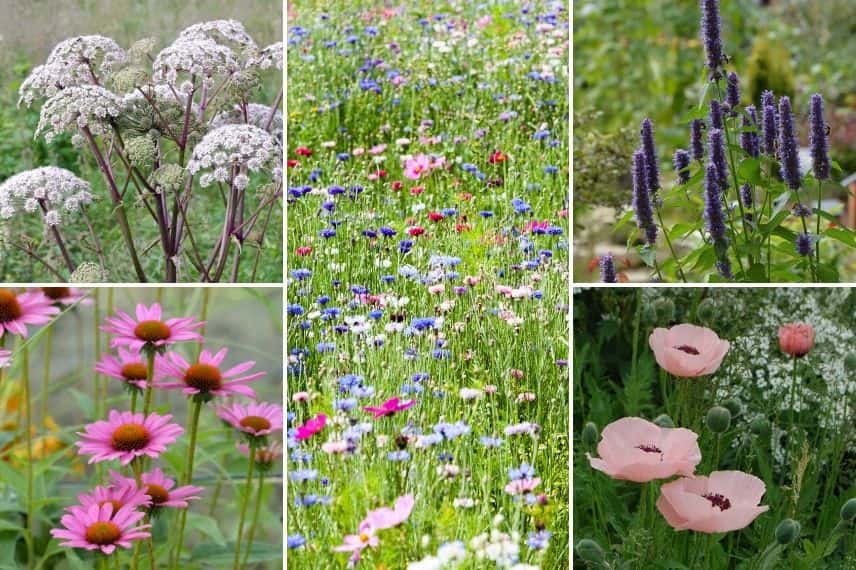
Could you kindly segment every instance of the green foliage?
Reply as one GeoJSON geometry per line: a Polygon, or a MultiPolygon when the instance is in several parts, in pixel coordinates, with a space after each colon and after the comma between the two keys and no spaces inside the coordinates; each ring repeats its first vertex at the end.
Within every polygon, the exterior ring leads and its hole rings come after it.
{"type": "Polygon", "coordinates": [[[760,101],[762,91],[769,90],[779,96],[785,95],[792,97],[795,91],[795,80],[789,52],[782,44],[765,36],[759,36],[754,40],[747,63],[745,75],[746,89],[748,96],[747,100],[751,102],[760,101]]]}

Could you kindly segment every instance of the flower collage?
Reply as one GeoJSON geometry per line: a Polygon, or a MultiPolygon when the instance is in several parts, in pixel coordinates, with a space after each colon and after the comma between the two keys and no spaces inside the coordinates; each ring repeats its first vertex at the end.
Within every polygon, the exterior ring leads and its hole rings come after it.
{"type": "Polygon", "coordinates": [[[0,570],[856,570],[856,94],[854,0],[252,0],[41,0],[2,3],[0,31],[0,570]]]}

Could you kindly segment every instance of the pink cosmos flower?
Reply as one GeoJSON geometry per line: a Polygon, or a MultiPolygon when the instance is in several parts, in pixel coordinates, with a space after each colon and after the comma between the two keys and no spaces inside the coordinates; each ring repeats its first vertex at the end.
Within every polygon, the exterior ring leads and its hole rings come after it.
{"type": "MultiPolygon", "coordinates": [[[[95,371],[106,376],[118,379],[142,389],[146,389],[147,375],[147,363],[145,357],[141,353],[140,349],[132,350],[126,350],[120,347],[118,351],[118,357],[105,353],[95,367],[95,371]]],[[[156,366],[153,375],[153,380],[157,380],[163,376],[160,367],[156,366]]]]}
{"type": "Polygon", "coordinates": [[[530,493],[540,484],[541,480],[539,477],[528,479],[517,479],[512,481],[504,487],[505,492],[511,495],[517,495],[530,493]]]}
{"type": "Polygon", "coordinates": [[[136,320],[122,310],[117,310],[117,316],[106,318],[106,324],[100,329],[116,335],[110,342],[110,347],[125,346],[133,350],[138,350],[146,346],[158,348],[184,341],[202,340],[202,336],[195,330],[204,326],[204,322],[197,321],[192,317],[174,318],[163,321],[160,303],[153,303],[150,308],[140,303],[136,307],[136,320]]]}
{"type": "Polygon", "coordinates": [[[739,471],[716,471],[707,476],[698,476],[691,478],[682,478],[663,485],[656,506],[671,526],[677,530],[691,530],[707,533],[727,532],[744,528],[770,507],[758,505],[766,490],[764,482],[755,476],[739,471]]]}
{"type": "Polygon", "coordinates": [[[323,414],[319,414],[308,420],[302,425],[297,427],[295,439],[301,441],[308,439],[322,431],[326,424],[327,420],[327,416],[323,414]]]}
{"type": "Polygon", "coordinates": [[[415,501],[413,496],[408,494],[397,498],[393,508],[383,507],[370,511],[362,522],[360,526],[367,525],[375,531],[391,528],[400,525],[410,517],[415,501]]]}
{"type": "Polygon", "coordinates": [[[360,560],[362,550],[368,547],[376,548],[379,544],[379,539],[365,523],[361,523],[359,530],[359,534],[353,535],[346,535],[343,539],[343,544],[332,548],[337,552],[352,552],[350,560],[355,562],[360,560]]]}
{"type": "Polygon", "coordinates": [[[721,340],[715,332],[707,328],[689,324],[680,324],[668,329],[656,328],[649,337],[649,344],[655,355],[657,363],[665,370],[678,377],[695,377],[713,374],[719,367],[730,346],[728,341],[721,340]]]}
{"type": "Polygon", "coordinates": [[[810,352],[814,345],[815,339],[815,332],[811,324],[807,323],[789,323],[782,325],[779,329],[778,334],[779,344],[782,351],[791,356],[801,358],[810,352]]]}
{"type": "Polygon", "coordinates": [[[178,382],[161,382],[157,387],[169,389],[182,389],[183,393],[190,396],[198,394],[223,397],[221,396],[239,395],[255,398],[257,393],[250,387],[245,384],[258,379],[267,374],[262,371],[249,374],[243,374],[255,366],[255,361],[245,361],[222,372],[220,365],[228,354],[228,348],[223,348],[214,354],[207,350],[202,350],[196,363],[191,364],[176,352],[170,352],[159,359],[160,368],[166,376],[178,379],[178,382]]]}
{"type": "MultiPolygon", "coordinates": [[[[190,485],[175,488],[176,481],[167,477],[159,467],[141,474],[141,480],[143,487],[138,491],[150,498],[150,508],[172,508],[185,509],[189,505],[188,501],[199,499],[198,494],[202,492],[203,488],[190,485]]],[[[124,477],[120,472],[111,471],[110,475],[115,484],[121,486],[129,486],[136,490],[136,479],[124,477]]]]}
{"type": "Polygon", "coordinates": [[[38,290],[28,290],[18,294],[8,289],[0,289],[0,338],[7,332],[27,338],[28,333],[26,325],[43,325],[49,322],[60,310],[38,290]]]}
{"type": "Polygon", "coordinates": [[[167,446],[175,441],[185,430],[177,424],[170,424],[171,415],[162,416],[154,413],[145,416],[141,413],[122,412],[110,410],[107,421],[100,420],[87,425],[84,432],[77,432],[82,440],[75,443],[79,448],[79,455],[91,455],[89,463],[119,459],[122,465],[127,465],[137,457],[145,456],[156,458],[165,451],[167,446]]]}
{"type": "Polygon", "coordinates": [[[680,428],[664,428],[638,417],[625,417],[611,423],[604,428],[597,449],[600,459],[586,454],[592,467],[605,473],[614,479],[627,480],[641,483],[657,479],[665,479],[677,474],[692,476],[696,467],[701,460],[701,452],[697,442],[698,435],[688,429],[680,428]]]}
{"type": "Polygon", "coordinates": [[[413,157],[409,158],[405,161],[404,177],[415,180],[419,179],[423,174],[427,174],[430,170],[432,166],[431,160],[427,155],[419,154],[413,157]]]}
{"type": "Polygon", "coordinates": [[[283,410],[281,406],[270,403],[254,403],[246,405],[235,403],[220,408],[216,413],[219,417],[240,431],[254,437],[263,437],[277,431],[281,431],[283,427],[283,410]]]}
{"type": "Polygon", "coordinates": [[[71,507],[61,519],[62,528],[51,529],[51,535],[55,538],[63,540],[61,546],[99,551],[106,555],[111,555],[118,547],[129,549],[134,541],[150,538],[149,524],[134,526],[145,516],[144,512],[128,505],[121,508],[114,513],[112,504],[108,502],[100,506],[95,504],[88,507],[77,506],[71,507]]]}
{"type": "Polygon", "coordinates": [[[151,497],[146,494],[143,490],[138,489],[131,478],[132,485],[127,484],[100,486],[95,487],[91,493],[84,493],[77,496],[81,507],[87,509],[93,505],[101,506],[108,503],[112,504],[114,514],[118,512],[122,507],[129,506],[134,509],[141,507],[148,507],[151,503],[151,497]]]}
{"type": "Polygon", "coordinates": [[[369,406],[363,407],[364,411],[372,413],[375,419],[386,416],[394,415],[394,414],[405,410],[415,405],[415,400],[410,399],[402,402],[397,396],[386,401],[379,407],[375,407],[369,406]]]}
{"type": "Polygon", "coordinates": [[[87,298],[89,294],[88,291],[72,287],[42,287],[41,292],[49,299],[51,303],[58,305],[72,305],[79,302],[88,305],[92,304],[92,300],[87,298]]]}

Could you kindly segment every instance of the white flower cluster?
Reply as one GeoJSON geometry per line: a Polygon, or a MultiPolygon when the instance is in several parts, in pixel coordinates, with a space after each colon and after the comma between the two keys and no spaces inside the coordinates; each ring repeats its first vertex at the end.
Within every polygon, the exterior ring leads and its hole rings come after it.
{"type": "Polygon", "coordinates": [[[212,173],[203,174],[199,180],[201,186],[206,187],[216,182],[229,182],[233,180],[236,187],[241,190],[245,189],[249,181],[244,171],[257,172],[270,167],[276,180],[281,179],[282,172],[281,167],[280,147],[275,139],[267,132],[252,125],[225,125],[215,129],[206,134],[195,148],[192,158],[187,167],[189,172],[194,175],[202,170],[213,169],[212,173]]]}
{"type": "Polygon", "coordinates": [[[182,31],[179,36],[179,40],[203,38],[218,42],[218,40],[225,40],[239,45],[243,47],[255,48],[256,44],[240,22],[235,20],[214,20],[195,24],[182,31]]]}
{"type": "Polygon", "coordinates": [[[257,56],[250,59],[247,65],[257,67],[261,70],[266,70],[274,67],[279,70],[283,70],[283,42],[278,42],[262,49],[257,56]]]}
{"type": "Polygon", "coordinates": [[[157,55],[153,64],[153,80],[160,83],[177,84],[182,74],[194,75],[202,79],[204,85],[211,85],[211,78],[218,75],[228,75],[239,70],[241,66],[230,48],[202,35],[182,37],[165,48],[157,55]]]}
{"type": "Polygon", "coordinates": [[[45,64],[34,68],[19,89],[19,103],[23,102],[28,106],[37,98],[50,97],[63,89],[74,86],[96,84],[119,65],[125,62],[127,57],[125,51],[112,39],[96,35],[73,37],[63,41],[54,48],[48,57],[45,64]]]}
{"type": "Polygon", "coordinates": [[[438,549],[436,555],[426,557],[419,561],[409,563],[406,570],[451,570],[457,568],[464,563],[468,555],[464,543],[459,541],[442,544],[438,549]]]}
{"type": "MultiPolygon", "coordinates": [[[[187,94],[181,90],[166,84],[156,84],[154,85],[146,85],[132,91],[123,95],[123,100],[126,105],[131,105],[142,104],[148,106],[150,99],[156,106],[165,105],[178,105],[183,108],[187,105],[187,94]]],[[[199,106],[194,104],[193,109],[199,106]]]]}
{"type": "Polygon", "coordinates": [[[45,141],[50,143],[55,136],[66,131],[76,131],[81,128],[88,127],[93,134],[102,134],[110,130],[105,123],[107,119],[117,117],[123,107],[122,98],[102,87],[94,85],[83,85],[63,89],[46,101],[41,110],[40,120],[35,133],[35,138],[44,133],[45,141]]]}
{"type": "Polygon", "coordinates": [[[81,207],[93,201],[89,183],[79,178],[69,171],[58,167],[48,166],[22,172],[7,179],[0,187],[0,216],[4,219],[12,218],[20,208],[29,213],[37,211],[44,206],[44,222],[52,227],[61,223],[62,217],[59,209],[60,205],[66,212],[73,213],[80,211],[81,207]]]}
{"type": "MultiPolygon", "coordinates": [[[[250,103],[247,107],[247,112],[246,123],[265,130],[272,111],[270,106],[254,103],[250,103]]],[[[235,105],[232,110],[219,112],[211,121],[211,127],[216,128],[229,124],[242,124],[245,122],[243,112],[240,105],[235,105]]],[[[283,115],[281,111],[277,109],[270,124],[270,132],[281,144],[283,133],[283,115]]]]}

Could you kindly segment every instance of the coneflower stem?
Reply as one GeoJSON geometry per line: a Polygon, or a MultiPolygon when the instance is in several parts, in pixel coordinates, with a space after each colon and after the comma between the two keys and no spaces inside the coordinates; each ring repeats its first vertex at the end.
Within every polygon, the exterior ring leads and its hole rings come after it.
{"type": "Polygon", "coordinates": [[[147,377],[144,400],[143,413],[144,416],[148,416],[151,405],[153,390],[154,364],[156,354],[153,348],[147,351],[147,377]]]}
{"type": "Polygon", "coordinates": [[[53,327],[48,326],[45,332],[44,362],[43,375],[42,390],[40,406],[41,406],[40,417],[43,427],[46,423],[49,395],[50,375],[50,371],[52,344],[53,327]]]}
{"type": "MultiPolygon", "coordinates": [[[[191,416],[189,428],[189,436],[190,438],[186,458],[185,469],[182,475],[182,485],[188,485],[192,481],[194,462],[199,420],[202,406],[202,401],[197,398],[193,398],[191,416]]],[[[181,510],[179,517],[179,525],[177,538],[177,542],[170,567],[176,568],[180,558],[183,545],[184,535],[188,508],[181,510]]]]}
{"type": "Polygon", "coordinates": [[[251,549],[254,539],[256,530],[258,523],[262,501],[265,475],[265,470],[260,470],[258,477],[258,487],[255,502],[253,518],[250,528],[247,541],[247,547],[244,555],[242,567],[246,568],[251,549]]]}
{"type": "Polygon", "coordinates": [[[240,558],[241,542],[246,514],[252,487],[256,450],[256,445],[253,441],[249,446],[249,459],[246,480],[246,486],[242,504],[238,528],[236,536],[235,555],[234,559],[233,570],[239,570],[240,566],[240,558]]]}
{"type": "Polygon", "coordinates": [[[26,475],[27,479],[26,496],[26,505],[27,519],[26,523],[27,537],[26,543],[27,549],[27,567],[31,570],[34,566],[34,543],[33,526],[34,522],[33,503],[33,467],[32,444],[32,412],[29,373],[29,348],[24,344],[21,348],[21,371],[23,390],[24,407],[26,443],[26,475]]]}

